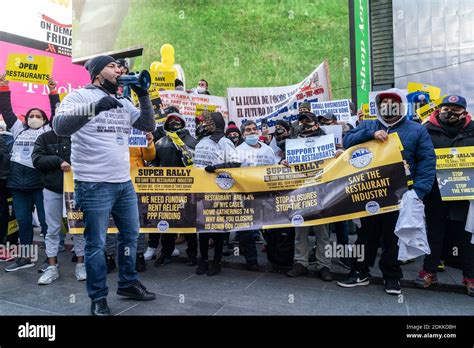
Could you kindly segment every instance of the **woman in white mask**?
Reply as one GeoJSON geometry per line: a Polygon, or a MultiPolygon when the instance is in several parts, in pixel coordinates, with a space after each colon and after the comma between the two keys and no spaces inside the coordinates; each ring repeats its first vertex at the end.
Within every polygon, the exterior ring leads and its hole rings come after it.
{"type": "MultiPolygon", "coordinates": [[[[38,170],[34,168],[31,157],[36,139],[42,133],[51,130],[47,116],[43,110],[36,108],[32,108],[26,113],[24,123],[19,119],[12,110],[11,101],[11,94],[4,73],[0,77],[0,110],[7,126],[10,130],[14,139],[10,162],[10,171],[7,181],[7,186],[11,191],[13,199],[13,206],[19,227],[20,248],[18,257],[14,263],[8,266],[5,270],[10,272],[35,266],[31,259],[37,257],[32,247],[33,241],[32,212],[35,205],[36,207],[43,234],[45,235],[47,230],[46,226],[42,192],[43,188],[38,170]]],[[[50,84],[54,82],[50,79],[50,84]]]]}

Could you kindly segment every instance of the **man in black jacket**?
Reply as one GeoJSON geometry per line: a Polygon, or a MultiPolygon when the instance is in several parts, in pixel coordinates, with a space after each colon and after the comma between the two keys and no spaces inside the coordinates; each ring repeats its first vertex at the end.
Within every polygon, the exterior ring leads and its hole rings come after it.
{"type": "MultiPolygon", "coordinates": [[[[40,171],[41,181],[44,186],[43,193],[46,221],[48,227],[48,231],[45,238],[46,252],[48,259],[48,267],[38,281],[38,285],[46,285],[50,284],[59,277],[59,272],[57,258],[63,219],[63,174],[71,170],[70,160],[71,150],[71,141],[69,137],[63,137],[57,136],[53,130],[41,134],[37,139],[32,154],[33,166],[40,171]]],[[[86,272],[84,262],[84,249],[85,243],[83,235],[76,235],[73,239],[75,252],[78,259],[75,270],[76,280],[81,281],[86,280],[86,272]]],[[[55,107],[59,104],[59,95],[55,92],[56,83],[50,83],[51,92],[50,99],[52,114],[54,118],[55,107]]]]}
{"type": "MultiPolygon", "coordinates": [[[[431,253],[425,256],[423,267],[415,281],[416,287],[427,288],[438,281],[437,274],[437,267],[440,263],[443,247],[449,247],[450,253],[453,254],[453,245],[458,250],[464,277],[463,281],[468,295],[474,296],[474,246],[471,242],[472,234],[465,230],[469,206],[469,201],[465,200],[455,201],[442,201],[438,184],[438,180],[435,180],[431,192],[424,198],[427,229],[427,235],[431,253]],[[447,240],[449,245],[445,245],[447,240]]],[[[437,111],[432,114],[425,125],[435,148],[446,148],[474,146],[474,123],[471,116],[466,110],[466,99],[461,96],[449,95],[444,98],[437,111]]]]}
{"type": "MultiPolygon", "coordinates": [[[[176,107],[170,106],[164,110],[167,117],[163,127],[165,135],[156,142],[156,156],[151,165],[157,167],[183,167],[192,165],[193,153],[197,142],[195,138],[190,135],[189,131],[185,128],[186,124],[176,107]]],[[[176,234],[165,233],[161,235],[162,249],[160,257],[155,261],[155,266],[160,267],[172,262],[172,254],[175,248],[176,234]]],[[[194,234],[184,234],[188,247],[186,251],[188,258],[186,263],[189,267],[197,265],[197,236],[194,234]]],[[[150,259],[156,252],[159,242],[160,234],[149,234],[149,245],[144,259],[150,259]]]]}

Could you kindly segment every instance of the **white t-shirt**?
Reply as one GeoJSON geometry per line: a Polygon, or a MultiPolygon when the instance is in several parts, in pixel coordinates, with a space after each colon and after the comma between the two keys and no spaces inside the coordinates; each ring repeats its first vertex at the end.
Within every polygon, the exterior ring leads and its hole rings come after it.
{"type": "MultiPolygon", "coordinates": [[[[119,101],[124,107],[101,112],[71,136],[72,145],[71,152],[71,164],[75,180],[89,182],[101,182],[118,183],[130,181],[130,167],[128,139],[132,125],[140,116],[140,112],[127,98],[120,98],[119,101]]],[[[70,92],[61,103],[57,111],[57,117],[65,110],[77,109],[79,105],[87,105],[97,101],[107,95],[102,90],[95,88],[84,88],[70,92]]]]}
{"type": "Polygon", "coordinates": [[[40,135],[46,132],[51,130],[51,126],[46,125],[37,129],[33,129],[31,128],[25,129],[24,125],[21,121],[17,120],[11,128],[12,135],[15,140],[13,144],[12,149],[11,161],[18,163],[31,168],[34,168],[31,156],[33,152],[35,142],[40,135]]]}
{"type": "Polygon", "coordinates": [[[249,166],[262,166],[278,164],[279,161],[275,155],[274,150],[269,146],[264,143],[260,142],[258,143],[261,145],[258,149],[250,146],[245,142],[240,145],[237,148],[238,157],[242,167],[249,166]]]}
{"type": "Polygon", "coordinates": [[[210,165],[215,165],[225,163],[234,162],[238,162],[237,152],[234,145],[231,140],[227,139],[226,137],[222,137],[217,143],[213,140],[210,139],[210,135],[202,138],[196,146],[194,154],[194,165],[197,167],[203,168],[210,165]]]}

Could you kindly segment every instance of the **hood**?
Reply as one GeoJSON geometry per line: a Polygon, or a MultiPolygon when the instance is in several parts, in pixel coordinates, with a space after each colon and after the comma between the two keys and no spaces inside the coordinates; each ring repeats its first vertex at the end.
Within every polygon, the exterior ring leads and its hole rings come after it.
{"type": "Polygon", "coordinates": [[[378,120],[387,128],[392,127],[399,123],[406,118],[408,110],[408,104],[406,94],[401,90],[397,88],[394,88],[390,89],[378,92],[375,97],[376,103],[376,115],[378,120]],[[396,122],[392,124],[390,124],[386,123],[384,119],[381,116],[379,110],[379,102],[377,101],[377,97],[382,94],[387,94],[385,93],[390,93],[397,94],[400,98],[402,102],[402,117],[396,122]]]}
{"type": "Polygon", "coordinates": [[[211,136],[211,139],[216,142],[219,142],[220,139],[225,136],[224,130],[225,128],[225,121],[221,113],[219,112],[211,112],[210,115],[215,125],[215,130],[211,136]]]}
{"type": "Polygon", "coordinates": [[[186,124],[185,120],[180,114],[176,113],[170,113],[172,114],[168,114],[165,122],[163,126],[166,131],[169,131],[168,127],[170,119],[171,118],[175,117],[179,119],[184,125],[183,130],[186,126],[186,124]]]}
{"type": "MultiPolygon", "coordinates": [[[[441,128],[441,126],[437,118],[440,112],[440,110],[435,110],[429,117],[428,122],[436,126],[441,128]]],[[[466,121],[464,127],[463,125],[463,129],[467,127],[471,122],[472,120],[472,116],[468,113],[466,116],[466,121]]]]}

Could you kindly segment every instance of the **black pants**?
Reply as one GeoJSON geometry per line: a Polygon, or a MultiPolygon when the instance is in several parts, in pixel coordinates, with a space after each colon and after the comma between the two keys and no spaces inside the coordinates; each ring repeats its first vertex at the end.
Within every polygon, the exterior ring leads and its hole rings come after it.
{"type": "Polygon", "coordinates": [[[259,235],[259,230],[252,230],[248,231],[241,231],[237,232],[239,237],[239,244],[241,251],[245,257],[247,263],[250,264],[257,263],[257,256],[256,239],[259,235]]]}
{"type": "Polygon", "coordinates": [[[214,240],[214,261],[218,262],[222,262],[223,243],[224,239],[224,233],[215,233],[199,233],[199,248],[201,256],[202,261],[208,261],[209,241],[210,236],[214,240]]]}
{"type": "Polygon", "coordinates": [[[157,249],[159,245],[160,241],[160,238],[165,234],[157,233],[150,233],[148,236],[148,246],[151,248],[157,249]]]}
{"type": "MultiPolygon", "coordinates": [[[[175,242],[178,234],[162,234],[161,240],[162,244],[162,254],[167,258],[171,256],[175,248],[175,242]]],[[[190,234],[183,234],[186,241],[187,245],[186,253],[189,258],[196,258],[197,256],[198,243],[197,242],[197,237],[195,233],[190,234]]]]}
{"type": "Polygon", "coordinates": [[[361,219],[361,227],[355,245],[364,245],[364,260],[360,261],[353,259],[353,268],[356,270],[366,274],[370,272],[370,267],[374,265],[380,241],[382,237],[382,254],[379,262],[379,266],[382,272],[384,279],[390,279],[399,280],[404,276],[400,267],[401,263],[398,260],[398,238],[394,232],[399,213],[398,211],[362,218],[361,219]]]}
{"type": "Polygon", "coordinates": [[[432,273],[437,273],[437,266],[439,265],[443,249],[447,245],[443,245],[446,241],[445,235],[447,232],[450,236],[449,240],[453,243],[449,243],[450,254],[455,258],[457,253],[459,256],[460,262],[464,277],[474,279],[474,245],[470,242],[473,234],[465,231],[466,222],[462,222],[441,219],[436,219],[437,228],[430,228],[432,223],[436,221],[427,220],[428,227],[427,231],[428,241],[431,250],[431,254],[425,256],[423,267],[425,271],[432,273]],[[445,228],[440,228],[442,226],[445,228]]]}
{"type": "Polygon", "coordinates": [[[8,228],[9,212],[7,199],[9,195],[9,191],[6,187],[6,180],[0,180],[0,246],[6,243],[8,228]]]}

